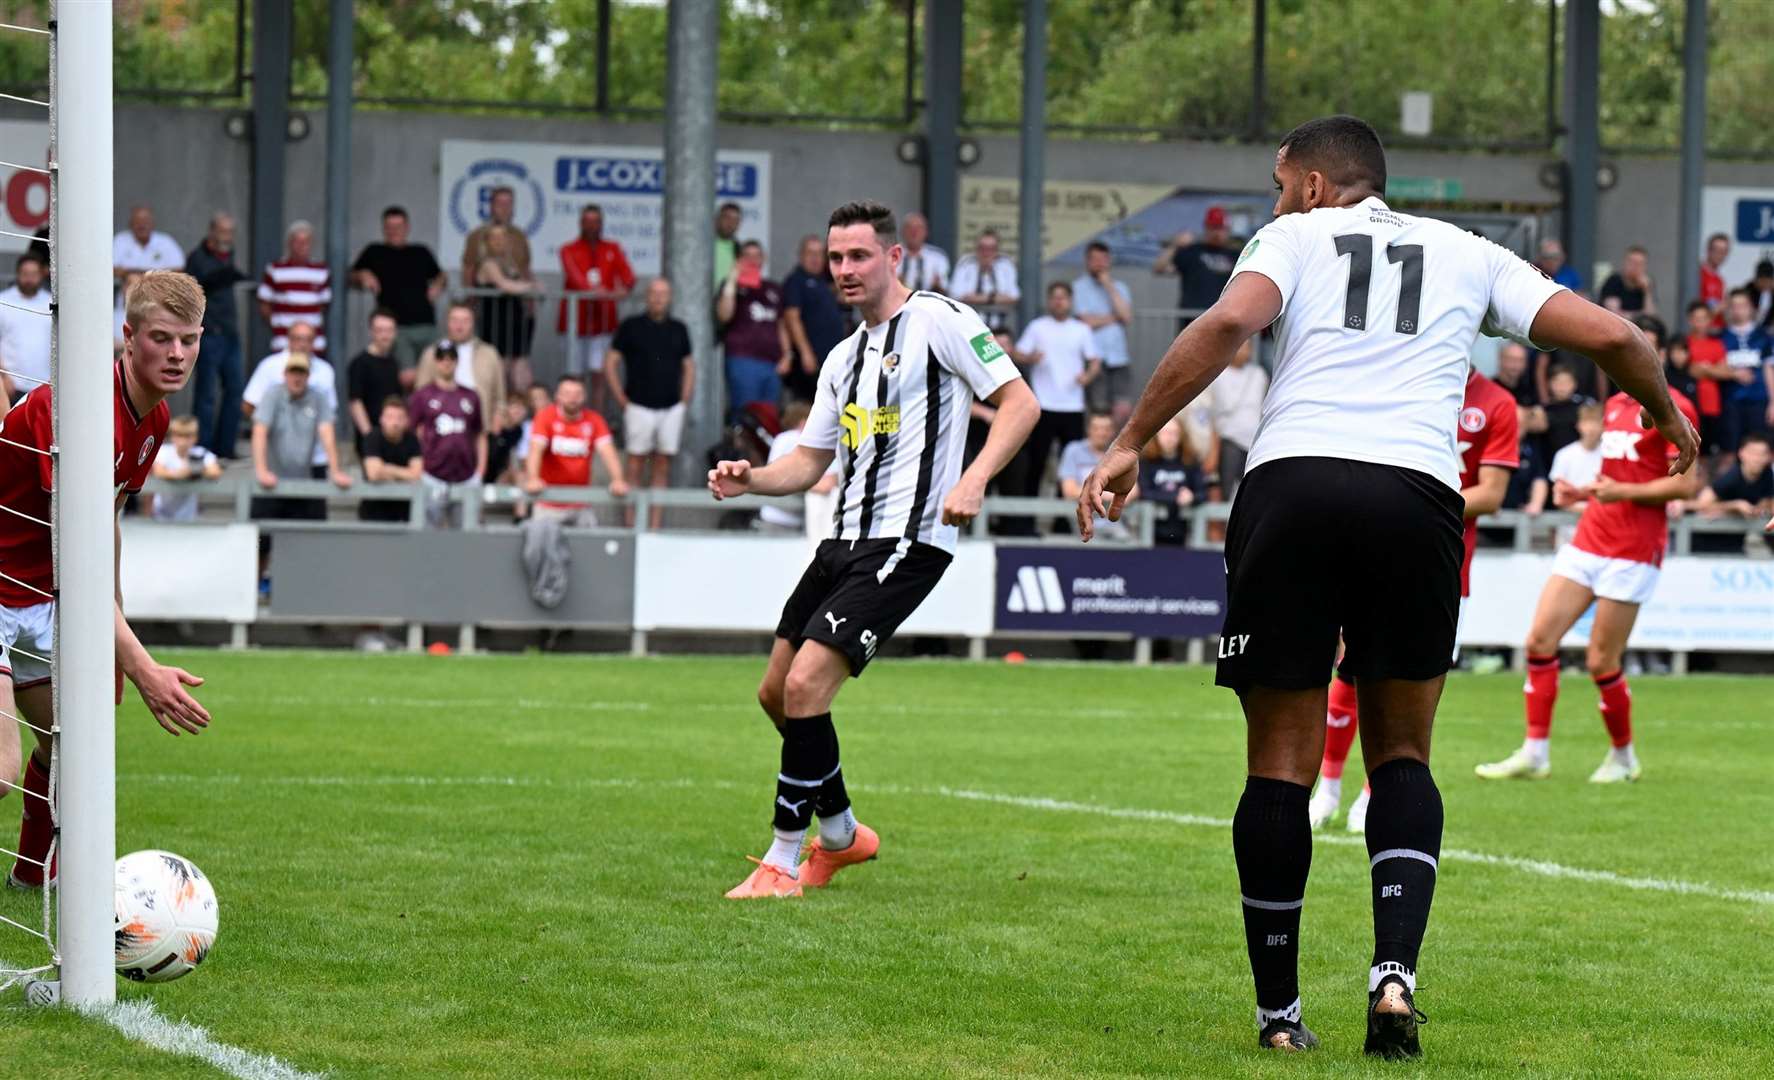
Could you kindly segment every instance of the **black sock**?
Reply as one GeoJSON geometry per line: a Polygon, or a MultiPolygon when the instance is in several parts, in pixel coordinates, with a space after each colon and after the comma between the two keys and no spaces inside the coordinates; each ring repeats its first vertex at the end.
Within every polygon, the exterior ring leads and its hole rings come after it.
{"type": "Polygon", "coordinates": [[[1312,843],[1308,812],[1310,788],[1286,781],[1250,776],[1233,819],[1233,837],[1249,956],[1256,992],[1259,1027],[1276,1018],[1299,1020],[1298,939],[1304,892],[1310,868],[1312,843]]]}
{"type": "Polygon", "coordinates": [[[1370,980],[1370,992],[1387,974],[1401,975],[1409,989],[1415,990],[1415,972],[1433,898],[1443,825],[1443,803],[1427,764],[1403,758],[1388,761],[1369,774],[1372,795],[1365,829],[1372,876],[1375,943],[1370,980]]]}
{"type": "MultiPolygon", "coordinates": [[[[782,729],[783,743],[772,826],[779,830],[798,831],[807,829],[816,808],[816,799],[829,781],[837,778],[838,758],[837,740],[829,712],[817,716],[786,719],[782,729]]],[[[843,793],[841,778],[838,782],[838,792],[843,793]]]]}

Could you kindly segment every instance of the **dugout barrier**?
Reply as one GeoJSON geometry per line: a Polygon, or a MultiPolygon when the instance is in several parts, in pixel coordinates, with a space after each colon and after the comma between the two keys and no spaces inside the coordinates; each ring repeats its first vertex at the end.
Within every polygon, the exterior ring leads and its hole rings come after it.
{"type": "MultiPolygon", "coordinates": [[[[754,531],[744,520],[766,503],[802,510],[815,523],[829,522],[829,503],[822,497],[764,499],[751,496],[717,505],[696,489],[641,490],[620,501],[601,489],[548,489],[543,498],[584,502],[596,510],[600,526],[565,530],[572,557],[571,585],[562,606],[548,610],[531,601],[520,557],[522,536],[507,514],[521,492],[496,485],[460,485],[449,494],[460,504],[460,528],[426,528],[424,490],[417,485],[361,485],[344,491],[320,481],[280,482],[278,496],[324,499],[336,515],[371,501],[405,503],[401,522],[249,520],[252,496],[265,493],[243,475],[217,481],[175,485],[153,480],[148,490],[201,491],[210,515],[188,524],[125,519],[122,579],[126,608],[138,620],[228,623],[234,644],[248,645],[254,625],[404,626],[409,647],[420,647],[425,626],[456,627],[461,648],[474,649],[478,629],[615,631],[629,634],[632,651],[646,653],[650,634],[769,634],[817,539],[791,530],[754,531]],[[261,537],[270,545],[270,590],[261,596],[257,558],[261,537]],[[670,529],[649,528],[653,508],[664,508],[670,529]]],[[[1178,640],[1187,659],[1211,659],[1225,603],[1220,535],[1230,508],[1211,504],[1190,510],[1193,543],[1185,547],[1153,546],[1153,508],[1135,502],[1122,533],[1085,546],[1065,530],[1038,537],[992,536],[993,522],[1009,519],[1068,520],[1073,508],[1068,499],[991,498],[962,541],[949,574],[900,634],[966,639],[970,656],[984,657],[990,638],[1133,641],[1135,660],[1149,659],[1153,640],[1178,640]]],[[[1689,652],[1774,653],[1774,560],[1751,522],[1688,517],[1675,521],[1672,548],[1657,595],[1645,608],[1632,644],[1673,653],[1679,668],[1689,652]],[[1757,555],[1689,555],[1695,536],[1732,536],[1757,555]]],[[[1571,515],[1501,513],[1485,520],[1487,529],[1510,538],[1508,548],[1480,548],[1473,570],[1473,593],[1459,639],[1463,645],[1517,649],[1541,586],[1550,571],[1553,541],[1576,520],[1571,515]]],[[[1586,643],[1587,616],[1565,641],[1570,648],[1586,643]]]]}

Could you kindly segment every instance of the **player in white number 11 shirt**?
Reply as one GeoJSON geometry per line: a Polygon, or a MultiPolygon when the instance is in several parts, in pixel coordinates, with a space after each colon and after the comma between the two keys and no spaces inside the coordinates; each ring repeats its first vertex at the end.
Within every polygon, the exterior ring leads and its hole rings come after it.
{"type": "Polygon", "coordinates": [[[1667,393],[1658,356],[1635,326],[1556,285],[1511,252],[1449,224],[1396,212],[1385,204],[1386,156],[1371,126],[1350,116],[1303,123],[1284,139],[1275,158],[1276,219],[1248,242],[1220,299],[1173,342],[1125,428],[1085,485],[1077,507],[1081,532],[1088,538],[1098,512],[1116,518],[1136,478],[1140,447],[1214,379],[1247,338],[1274,323],[1277,349],[1273,381],[1227,533],[1228,607],[1220,643],[1217,681],[1239,693],[1248,729],[1247,780],[1231,829],[1262,1048],[1308,1050],[1318,1040],[1302,1023],[1297,969],[1301,910],[1312,855],[1307,801],[1324,745],[1326,691],[1341,629],[1347,648],[1343,667],[1356,681],[1372,795],[1367,822],[1375,940],[1368,978],[1366,1053],[1386,1058],[1420,1055],[1414,997],[1418,957],[1430,912],[1442,831],[1442,802],[1428,764],[1432,723],[1455,645],[1463,530],[1456,434],[1471,345],[1481,331],[1587,354],[1646,408],[1642,417],[1680,450],[1669,471],[1685,472],[1697,453],[1697,435],[1667,393]]]}
{"type": "Polygon", "coordinates": [[[758,469],[745,460],[719,462],[707,479],[716,500],[752,493],[774,495],[804,492],[822,479],[836,454],[841,468],[832,539],[824,540],[784,607],[757,699],[783,738],[773,813],[774,842],[749,877],[726,894],[731,899],[800,896],[804,887],[823,887],[837,870],[876,857],[880,838],[854,818],[846,790],[830,707],[846,678],[859,676],[881,646],[934,588],[951,560],[959,527],[978,516],[986,484],[1021,447],[1040,413],[1032,392],[974,310],[937,294],[912,291],[897,279],[902,254],[890,209],[867,202],[842,205],[830,215],[827,260],[843,304],[857,306],[864,324],[830,351],[819,372],[812,411],[794,451],[758,469]],[[976,397],[997,407],[988,437],[971,465],[962,469],[970,412],[976,397]],[[800,860],[802,841],[815,816],[819,833],[804,864],[800,860]]]}

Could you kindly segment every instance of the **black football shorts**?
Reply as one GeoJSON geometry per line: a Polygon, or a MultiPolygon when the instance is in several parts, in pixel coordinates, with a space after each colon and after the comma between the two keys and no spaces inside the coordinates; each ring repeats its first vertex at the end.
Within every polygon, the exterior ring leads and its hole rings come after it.
{"type": "Polygon", "coordinates": [[[1356,679],[1429,679],[1447,673],[1456,640],[1462,559],[1463,501],[1460,494],[1424,471],[1337,458],[1295,457],[1266,461],[1246,475],[1235,501],[1227,532],[1228,611],[1219,645],[1216,683],[1243,692],[1246,688],[1303,689],[1327,685],[1336,656],[1339,630],[1347,646],[1342,670],[1356,679]]]}
{"type": "Polygon", "coordinates": [[[953,559],[950,554],[932,545],[900,539],[881,538],[858,541],[829,539],[820,543],[813,559],[785,605],[775,634],[798,647],[807,640],[817,640],[838,650],[848,658],[852,675],[858,677],[879,649],[930,594],[953,559]]]}

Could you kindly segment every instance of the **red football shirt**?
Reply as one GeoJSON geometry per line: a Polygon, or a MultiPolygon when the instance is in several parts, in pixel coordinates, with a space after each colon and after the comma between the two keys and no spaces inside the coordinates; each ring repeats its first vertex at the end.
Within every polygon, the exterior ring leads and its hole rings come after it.
{"type": "MultiPolygon", "coordinates": [[[[1487,465],[1515,469],[1520,466],[1519,423],[1515,399],[1507,390],[1474,369],[1470,372],[1459,422],[1458,448],[1462,462],[1461,487],[1466,488],[1477,484],[1481,466],[1487,465]]],[[[1464,523],[1464,556],[1461,573],[1461,596],[1470,596],[1470,570],[1476,546],[1477,520],[1469,518],[1464,523]]]]}
{"type": "MultiPolygon", "coordinates": [[[[1579,549],[1592,554],[1660,566],[1669,534],[1665,505],[1643,505],[1627,500],[1606,504],[1592,499],[1582,515],[1572,543],[1579,549]]],[[[1679,454],[1656,430],[1639,427],[1640,405],[1629,395],[1620,392],[1607,401],[1601,446],[1603,462],[1600,474],[1625,483],[1645,483],[1667,476],[1669,461],[1679,454]]],[[[1685,396],[1672,389],[1671,397],[1692,423],[1699,423],[1695,408],[1685,396]]]]}
{"type": "MultiPolygon", "coordinates": [[[[543,408],[533,420],[530,437],[534,446],[538,443],[544,447],[540,468],[540,478],[550,486],[577,487],[591,486],[592,456],[599,444],[611,437],[611,432],[600,414],[590,408],[582,409],[577,420],[567,420],[553,404],[543,408]]],[[[565,506],[574,504],[542,503],[549,506],[565,506]]]]}
{"type": "MultiPolygon", "coordinates": [[[[1686,338],[1690,356],[1690,368],[1697,365],[1715,365],[1724,363],[1726,351],[1722,339],[1712,335],[1690,336],[1686,338]]],[[[1719,416],[1722,411],[1722,395],[1719,381],[1709,376],[1697,376],[1697,405],[1700,415],[1710,417],[1719,416]]]]}
{"type": "MultiPolygon", "coordinates": [[[[620,244],[609,240],[601,240],[594,246],[579,238],[561,248],[560,255],[565,289],[572,291],[608,291],[624,288],[632,289],[636,280],[620,244]]],[[[576,319],[572,326],[574,336],[584,337],[614,333],[619,323],[616,304],[613,300],[584,300],[578,301],[576,319]]],[[[569,328],[567,300],[561,301],[557,318],[557,333],[567,334],[569,328]]]]}
{"type": "MultiPolygon", "coordinates": [[[[25,607],[45,602],[55,590],[50,530],[39,522],[50,522],[53,461],[43,451],[53,445],[52,387],[44,384],[33,389],[0,422],[0,481],[0,504],[17,513],[0,513],[0,603],[12,607],[25,607]]],[[[117,498],[140,491],[151,471],[155,451],[164,438],[171,414],[163,400],[145,418],[139,417],[124,391],[121,365],[114,367],[114,482],[117,498]]]]}

